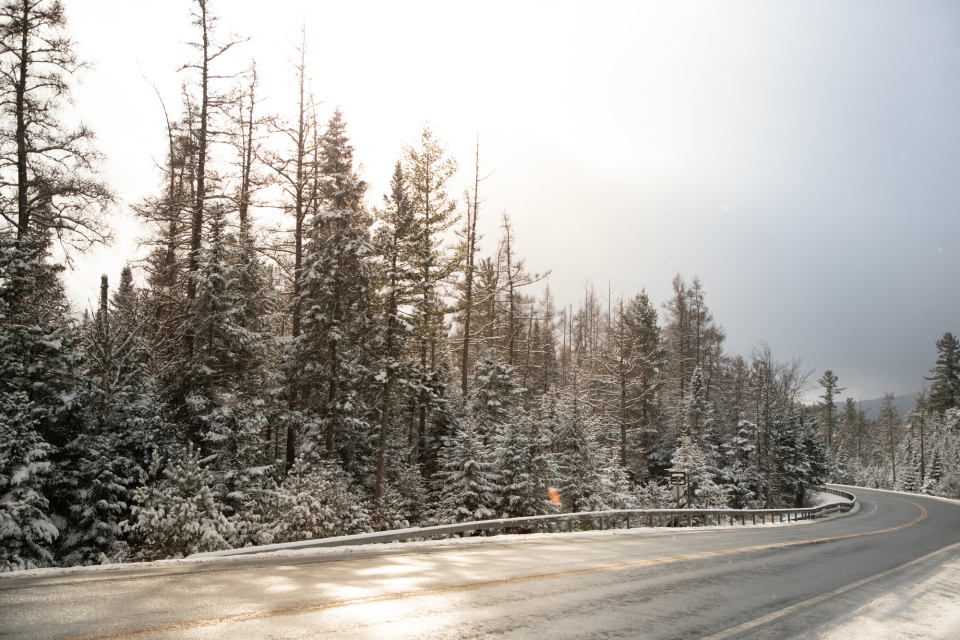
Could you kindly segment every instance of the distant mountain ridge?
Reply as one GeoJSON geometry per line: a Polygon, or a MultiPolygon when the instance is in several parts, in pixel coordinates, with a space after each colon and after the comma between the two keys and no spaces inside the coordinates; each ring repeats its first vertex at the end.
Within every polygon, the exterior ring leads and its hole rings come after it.
{"type": "MultiPolygon", "coordinates": [[[[917,395],[917,392],[908,394],[894,395],[893,405],[897,408],[898,415],[902,418],[906,413],[914,408],[917,395]]],[[[866,412],[866,418],[871,419],[876,419],[879,413],[879,409],[884,399],[884,397],[867,400],[857,400],[858,409],[861,408],[866,412]]],[[[846,398],[841,402],[835,403],[839,412],[844,411],[846,404],[846,398]]]]}

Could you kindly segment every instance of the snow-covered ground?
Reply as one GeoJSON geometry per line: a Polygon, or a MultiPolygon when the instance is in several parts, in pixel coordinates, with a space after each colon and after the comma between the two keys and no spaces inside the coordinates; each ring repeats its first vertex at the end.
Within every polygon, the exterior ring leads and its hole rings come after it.
{"type": "Polygon", "coordinates": [[[832,504],[849,502],[845,498],[828,493],[815,493],[810,506],[819,506],[827,504],[832,504]]]}
{"type": "MultiPolygon", "coordinates": [[[[493,542],[508,543],[551,539],[557,536],[582,537],[626,536],[640,536],[665,533],[678,534],[688,534],[712,531],[731,530],[731,525],[711,525],[692,528],[648,527],[570,532],[474,536],[436,540],[414,540],[410,541],[334,547],[277,550],[255,554],[182,558],[139,563],[122,563],[90,566],[45,568],[6,573],[0,573],[0,579],[22,577],[40,577],[57,576],[90,572],[116,571],[152,567],[167,567],[224,562],[242,562],[262,558],[295,557],[316,555],[353,554],[375,552],[390,552],[447,546],[484,544],[493,542]]],[[[746,527],[771,527],[794,526],[813,523],[819,520],[802,520],[791,522],[781,522],[752,525],[748,520],[746,527]]],[[[846,501],[831,494],[816,494],[813,499],[814,505],[846,501]]],[[[739,522],[732,527],[742,528],[739,522]]],[[[834,514],[826,518],[836,517],[842,514],[834,514]]]]}

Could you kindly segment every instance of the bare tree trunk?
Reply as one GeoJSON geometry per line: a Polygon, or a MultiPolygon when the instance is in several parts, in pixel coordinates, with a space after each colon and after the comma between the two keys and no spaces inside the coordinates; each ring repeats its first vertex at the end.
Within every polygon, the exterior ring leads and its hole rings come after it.
{"type": "MultiPolygon", "coordinates": [[[[197,137],[197,165],[195,179],[196,188],[193,214],[192,218],[190,252],[188,260],[187,297],[188,314],[194,315],[193,303],[197,294],[197,276],[199,272],[199,259],[202,246],[202,233],[205,208],[206,187],[205,170],[208,141],[209,91],[209,29],[206,0],[198,0],[200,15],[202,61],[200,66],[201,76],[201,98],[199,120],[199,131],[197,137]]],[[[191,321],[187,326],[186,336],[187,352],[192,356],[194,348],[195,330],[191,321]]]]}
{"type": "Polygon", "coordinates": [[[462,395],[465,399],[468,393],[469,363],[469,351],[471,331],[471,320],[473,303],[472,294],[474,270],[474,260],[476,248],[476,225],[479,201],[478,191],[479,177],[479,136],[477,136],[475,174],[475,179],[472,216],[468,205],[468,211],[467,229],[468,233],[467,242],[466,290],[463,349],[461,369],[461,383],[462,395]]]}
{"type": "Polygon", "coordinates": [[[17,191],[18,205],[18,225],[17,237],[20,241],[29,232],[30,216],[28,189],[28,175],[27,132],[25,107],[27,78],[29,54],[28,45],[28,39],[30,12],[30,3],[26,0],[22,0],[22,30],[21,45],[19,55],[19,76],[15,80],[15,108],[17,125],[16,130],[18,187],[17,191]]]}

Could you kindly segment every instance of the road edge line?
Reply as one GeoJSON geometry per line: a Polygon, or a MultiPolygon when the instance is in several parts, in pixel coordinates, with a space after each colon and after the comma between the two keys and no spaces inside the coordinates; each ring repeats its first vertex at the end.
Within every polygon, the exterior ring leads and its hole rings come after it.
{"type": "Polygon", "coordinates": [[[717,633],[702,638],[699,640],[722,640],[741,632],[746,631],[791,614],[852,590],[878,579],[927,560],[933,557],[951,550],[960,548],[960,542],[958,542],[911,561],[849,584],[834,590],[753,620],[717,633]]]}

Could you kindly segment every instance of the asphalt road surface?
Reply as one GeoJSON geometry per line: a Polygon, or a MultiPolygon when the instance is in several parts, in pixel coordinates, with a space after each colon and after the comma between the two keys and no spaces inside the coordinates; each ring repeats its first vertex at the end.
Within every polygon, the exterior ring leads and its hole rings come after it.
{"type": "Polygon", "coordinates": [[[945,612],[911,637],[960,638],[960,617],[948,613],[959,609],[960,585],[927,582],[960,561],[960,505],[919,496],[856,489],[862,508],[855,514],[783,526],[731,527],[684,530],[651,530],[495,537],[473,544],[452,544],[395,550],[263,558],[248,556],[200,564],[131,567],[108,571],[32,576],[28,573],[0,579],[0,637],[99,640],[142,637],[185,638],[682,638],[810,638],[872,636],[923,604],[947,598],[945,612]]]}

